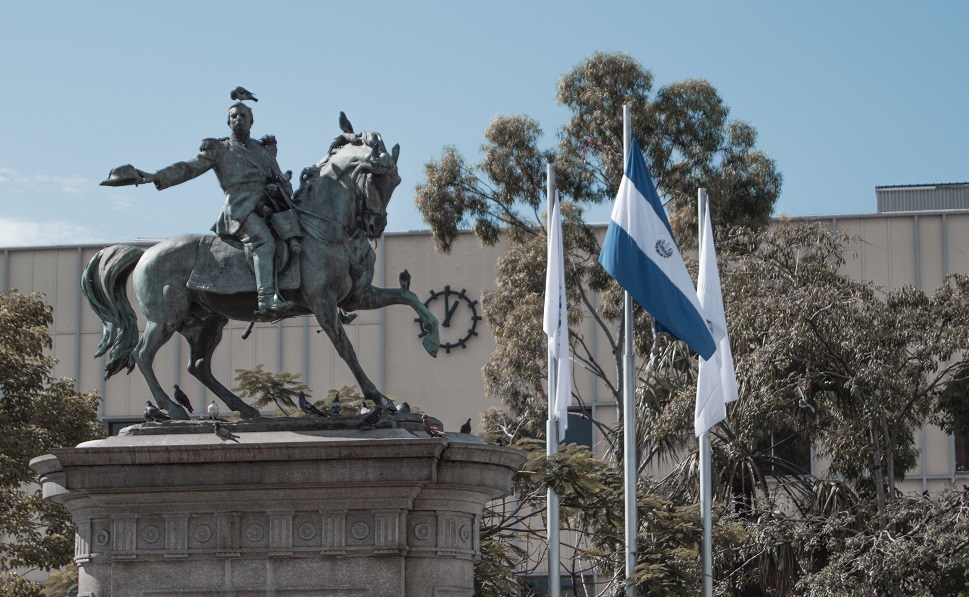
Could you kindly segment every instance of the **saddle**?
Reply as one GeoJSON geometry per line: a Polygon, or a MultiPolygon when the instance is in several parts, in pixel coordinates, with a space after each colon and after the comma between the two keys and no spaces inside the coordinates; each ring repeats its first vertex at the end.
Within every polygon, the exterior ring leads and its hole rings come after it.
{"type": "MultiPolygon", "coordinates": [[[[256,283],[251,256],[240,241],[230,238],[225,238],[213,235],[206,235],[201,238],[196,253],[194,266],[186,285],[190,289],[219,294],[231,294],[247,292],[256,293],[256,283]]],[[[277,273],[277,283],[280,290],[296,289],[300,287],[299,255],[290,256],[286,242],[276,242],[276,252],[275,263],[285,263],[283,269],[277,273]]]]}

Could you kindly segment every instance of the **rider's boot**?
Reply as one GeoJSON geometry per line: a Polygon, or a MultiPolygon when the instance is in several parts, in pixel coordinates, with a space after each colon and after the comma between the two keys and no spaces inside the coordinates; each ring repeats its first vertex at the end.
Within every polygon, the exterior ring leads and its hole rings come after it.
{"type": "Polygon", "coordinates": [[[282,298],[278,294],[274,281],[274,263],[273,258],[274,246],[264,245],[253,251],[253,262],[256,279],[258,299],[257,315],[272,315],[281,313],[294,308],[293,303],[282,298]]]}

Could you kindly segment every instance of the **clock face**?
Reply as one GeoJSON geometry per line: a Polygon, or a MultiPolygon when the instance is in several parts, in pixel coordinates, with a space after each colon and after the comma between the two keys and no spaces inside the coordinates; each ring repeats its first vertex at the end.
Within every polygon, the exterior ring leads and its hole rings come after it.
{"type": "MultiPolygon", "coordinates": [[[[465,348],[468,341],[473,337],[478,335],[476,331],[477,322],[483,318],[477,314],[476,306],[478,302],[467,296],[465,288],[459,292],[446,285],[442,291],[431,290],[429,298],[423,303],[437,316],[440,324],[441,345],[448,354],[454,348],[460,347],[465,348]]],[[[419,338],[424,336],[428,333],[421,327],[419,338]]],[[[415,317],[415,321],[420,325],[420,320],[415,317]]]]}

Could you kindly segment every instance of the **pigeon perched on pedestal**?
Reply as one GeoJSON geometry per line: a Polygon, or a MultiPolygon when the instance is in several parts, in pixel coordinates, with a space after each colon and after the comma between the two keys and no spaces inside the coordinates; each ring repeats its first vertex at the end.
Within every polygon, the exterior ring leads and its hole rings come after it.
{"type": "Polygon", "coordinates": [[[379,420],[382,409],[382,406],[376,406],[373,411],[371,411],[358,423],[357,428],[365,428],[373,429],[379,420]]]}
{"type": "Polygon", "coordinates": [[[207,413],[209,414],[210,418],[214,420],[217,419],[220,411],[219,406],[214,399],[207,407],[207,413]]]}
{"type": "Polygon", "coordinates": [[[472,429],[471,422],[471,418],[468,418],[468,419],[465,423],[461,425],[459,432],[463,434],[470,434],[472,429]]]}
{"type": "Polygon", "coordinates": [[[425,432],[432,437],[439,437],[447,440],[446,434],[439,428],[432,423],[431,422],[429,417],[426,413],[421,416],[423,427],[425,432]]]}
{"type": "Polygon", "coordinates": [[[299,391],[299,405],[301,410],[308,415],[316,415],[322,417],[329,416],[307,400],[304,391],[299,391]]]}
{"type": "Polygon", "coordinates": [[[407,414],[411,412],[411,408],[407,402],[403,402],[397,406],[397,414],[407,414]]]}
{"type": "Polygon", "coordinates": [[[239,86],[230,92],[230,97],[231,99],[240,101],[245,100],[249,100],[257,102],[258,100],[253,94],[244,88],[239,86]]]}
{"type": "Polygon", "coordinates": [[[158,408],[149,401],[145,401],[145,408],[144,417],[147,422],[160,422],[166,420],[170,420],[170,418],[164,410],[158,408]]]}
{"type": "Polygon", "coordinates": [[[338,416],[342,409],[342,405],[340,401],[338,393],[333,399],[329,407],[330,414],[334,416],[338,416]]]}
{"type": "Polygon", "coordinates": [[[189,413],[194,413],[194,410],[191,404],[191,402],[187,395],[179,388],[178,384],[174,384],[174,398],[183,408],[187,409],[189,413]]]}
{"type": "Polygon", "coordinates": [[[404,290],[409,290],[410,286],[411,276],[406,268],[399,275],[399,280],[400,288],[404,290]]]}
{"type": "Polygon", "coordinates": [[[223,427],[217,421],[214,425],[214,431],[216,435],[221,441],[223,444],[226,441],[232,441],[238,443],[239,436],[234,434],[229,430],[223,427]]]}

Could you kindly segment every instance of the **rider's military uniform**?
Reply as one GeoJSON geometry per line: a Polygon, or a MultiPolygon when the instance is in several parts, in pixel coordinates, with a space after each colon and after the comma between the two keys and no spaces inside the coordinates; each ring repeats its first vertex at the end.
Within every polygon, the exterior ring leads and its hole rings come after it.
{"type": "Polygon", "coordinates": [[[260,201],[272,205],[280,194],[288,198],[292,197],[292,187],[281,171],[276,159],[277,150],[275,137],[268,135],[259,140],[251,139],[245,143],[229,138],[203,140],[198,156],[188,161],[179,162],[158,171],[154,178],[154,184],[160,190],[188,181],[213,169],[226,196],[220,215],[211,229],[218,235],[237,238],[249,248],[253,255],[260,311],[283,310],[290,307],[289,303],[278,298],[274,272],[275,239],[266,222],[255,212],[260,201]]]}

